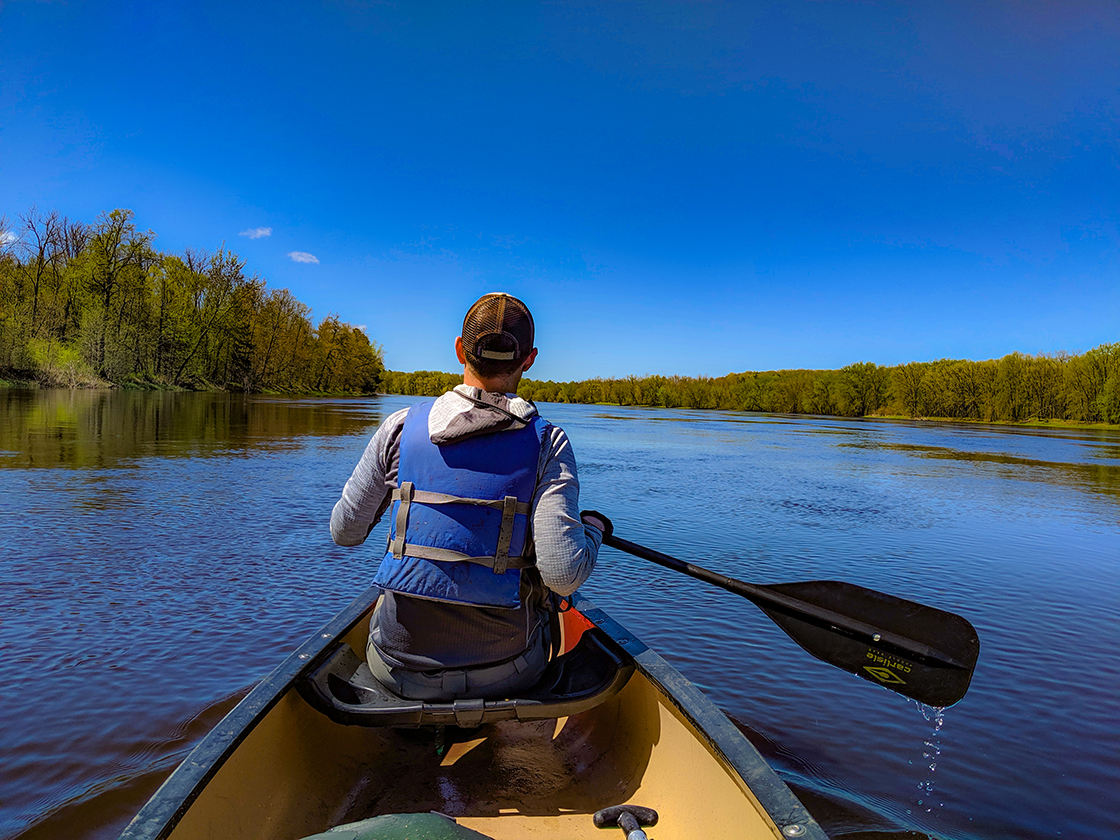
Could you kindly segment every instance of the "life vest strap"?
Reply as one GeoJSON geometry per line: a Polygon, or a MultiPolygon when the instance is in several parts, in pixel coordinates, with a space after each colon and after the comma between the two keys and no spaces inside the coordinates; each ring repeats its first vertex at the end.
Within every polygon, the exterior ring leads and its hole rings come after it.
{"type": "Polygon", "coordinates": [[[404,487],[409,487],[409,501],[430,505],[449,504],[464,504],[489,507],[504,510],[508,499],[513,499],[515,504],[515,513],[528,516],[531,512],[531,504],[517,501],[516,497],[510,496],[503,499],[479,499],[467,497],[462,497],[420,490],[416,490],[412,482],[403,482],[400,489],[392,490],[392,501],[401,501],[404,507],[404,487]]]}
{"type": "Polygon", "coordinates": [[[393,491],[393,501],[400,501],[395,526],[395,537],[392,543],[392,552],[397,559],[403,557],[409,510],[414,492],[414,483],[406,481],[401,484],[400,488],[393,491]]]}
{"type": "Polygon", "coordinates": [[[518,501],[516,496],[504,496],[503,515],[493,569],[496,574],[503,574],[509,566],[511,560],[509,553],[513,535],[514,518],[517,511],[518,501]]]}
{"type": "MultiPolygon", "coordinates": [[[[496,563],[496,557],[490,556],[473,557],[448,549],[404,543],[402,555],[422,559],[446,562],[470,562],[490,568],[494,568],[496,563]]],[[[507,569],[524,569],[534,565],[531,561],[523,557],[509,557],[507,569]]],[[[395,544],[391,542],[390,547],[395,544]]]]}
{"type": "Polygon", "coordinates": [[[523,569],[532,565],[531,561],[522,557],[511,557],[509,553],[513,536],[514,519],[517,514],[528,516],[531,512],[531,504],[519,502],[516,496],[509,496],[496,500],[477,499],[417,490],[412,482],[404,481],[392,494],[392,500],[400,503],[396,516],[395,535],[389,545],[394,557],[400,559],[406,555],[422,559],[449,562],[470,562],[491,567],[496,574],[503,574],[509,569],[523,569]],[[503,512],[496,553],[493,557],[472,557],[450,549],[406,543],[405,537],[410,506],[413,502],[432,505],[445,504],[469,504],[499,509],[503,512]]]}

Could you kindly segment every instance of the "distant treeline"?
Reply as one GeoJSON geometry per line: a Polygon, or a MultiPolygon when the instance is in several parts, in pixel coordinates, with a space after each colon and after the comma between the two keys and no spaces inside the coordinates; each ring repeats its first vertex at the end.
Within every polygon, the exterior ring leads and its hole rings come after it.
{"type": "Polygon", "coordinates": [[[131,210],[113,210],[89,225],[32,209],[11,226],[0,219],[0,376],[33,379],[48,385],[118,384],[247,390],[366,392],[377,391],[383,366],[382,350],[361,331],[330,314],[313,328],[309,308],[284,289],[270,290],[260,276],[245,276],[245,261],[224,247],[213,253],[189,250],[182,254],[164,254],[153,248],[154,233],[137,230],[131,210]]]}
{"type": "MultiPolygon", "coordinates": [[[[1027,355],[1019,353],[988,361],[944,360],[883,367],[866,361],[835,370],[798,370],[738,373],[716,378],[647,376],[565,382],[522,380],[518,395],[535,401],[757,411],[779,413],[848,416],[894,416],[946,418],[1002,422],[1038,420],[1120,423],[1120,343],[1105,344],[1082,354],[1027,355]]],[[[458,375],[420,370],[414,373],[385,372],[382,387],[386,392],[413,395],[438,395],[462,380],[458,375]]]]}

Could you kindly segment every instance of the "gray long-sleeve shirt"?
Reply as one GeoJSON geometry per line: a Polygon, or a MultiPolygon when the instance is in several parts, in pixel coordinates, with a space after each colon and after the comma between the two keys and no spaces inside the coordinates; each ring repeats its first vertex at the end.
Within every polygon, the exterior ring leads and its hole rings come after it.
{"type": "MultiPolygon", "coordinates": [[[[471,667],[515,656],[524,651],[538,628],[539,618],[536,609],[497,610],[438,603],[397,595],[385,599],[373,629],[375,643],[388,660],[418,670],[471,667]]],[[[539,579],[550,591],[569,596],[588,578],[594,566],[602,536],[596,528],[585,528],[579,518],[579,489],[575,457],[566,434],[559,427],[547,425],[542,439],[531,517],[531,530],[539,579]]],[[[408,409],[389,415],[373,436],[331,513],[331,536],[338,545],[351,546],[362,544],[390,505],[392,490],[397,488],[401,432],[408,409]]],[[[516,397],[490,394],[462,384],[436,401],[429,415],[429,435],[435,444],[451,442],[482,433],[499,432],[515,423],[509,415],[528,420],[538,412],[532,404],[516,397]],[[478,403],[494,404],[496,411],[478,403]]]]}

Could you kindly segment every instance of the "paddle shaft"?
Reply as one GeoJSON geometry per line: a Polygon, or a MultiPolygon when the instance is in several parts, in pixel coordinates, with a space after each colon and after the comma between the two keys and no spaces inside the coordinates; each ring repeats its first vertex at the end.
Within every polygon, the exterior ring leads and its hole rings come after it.
{"type": "Polygon", "coordinates": [[[770,589],[723,575],[612,535],[604,538],[603,542],[607,545],[702,581],[715,585],[749,600],[765,610],[774,610],[799,617],[814,624],[885,649],[893,649],[900,653],[937,665],[968,669],[968,665],[949,655],[907,637],[878,628],[866,621],[815,605],[770,589]]]}

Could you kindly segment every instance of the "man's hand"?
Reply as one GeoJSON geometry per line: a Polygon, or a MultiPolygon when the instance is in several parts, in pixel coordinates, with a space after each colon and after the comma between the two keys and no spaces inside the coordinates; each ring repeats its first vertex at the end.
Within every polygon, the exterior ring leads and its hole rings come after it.
{"type": "Polygon", "coordinates": [[[581,522],[586,526],[594,527],[601,532],[605,538],[613,535],[613,525],[610,519],[603,514],[593,510],[585,510],[580,513],[581,522]]]}

